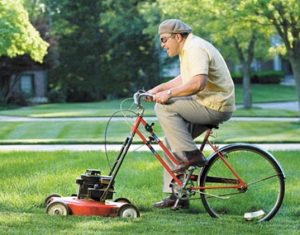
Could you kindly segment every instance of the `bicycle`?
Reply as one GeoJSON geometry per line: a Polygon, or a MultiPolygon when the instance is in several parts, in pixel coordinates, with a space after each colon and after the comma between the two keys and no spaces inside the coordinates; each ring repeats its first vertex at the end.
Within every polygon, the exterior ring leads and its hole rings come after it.
{"type": "Polygon", "coordinates": [[[279,210],[282,204],[285,192],[285,175],[282,168],[279,163],[271,153],[254,145],[240,143],[227,145],[220,148],[210,140],[214,129],[219,127],[209,125],[200,147],[200,151],[204,150],[205,146],[210,146],[212,153],[208,158],[207,164],[202,168],[191,166],[182,174],[175,174],[161,155],[152,145],[157,144],[166,156],[176,165],[181,164],[154,132],[153,127],[154,123],[149,124],[143,117],[145,109],[141,102],[146,98],[152,95],[143,91],[139,91],[134,94],[134,103],[138,109],[137,116],[132,127],[131,132],[124,142],[112,171],[118,171],[132,143],[135,136],[138,135],[142,141],[150,150],[171,176],[173,180],[170,185],[173,194],[177,199],[174,208],[176,209],[179,200],[189,200],[198,193],[204,207],[210,216],[218,218],[228,215],[239,218],[243,218],[247,220],[268,221],[272,219],[279,210]],[[144,127],[146,132],[151,136],[146,137],[140,127],[144,127]],[[198,176],[196,173],[198,169],[198,176]]]}

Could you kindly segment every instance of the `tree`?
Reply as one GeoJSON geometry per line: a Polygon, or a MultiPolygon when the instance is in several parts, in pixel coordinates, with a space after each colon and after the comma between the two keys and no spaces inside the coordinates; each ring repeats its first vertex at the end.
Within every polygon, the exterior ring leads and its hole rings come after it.
{"type": "Polygon", "coordinates": [[[149,87],[151,83],[157,82],[158,74],[157,64],[158,59],[157,52],[152,36],[143,31],[147,26],[147,22],[143,12],[145,3],[150,1],[112,1],[108,0],[104,1],[96,0],[86,1],[82,0],[76,1],[66,0],[58,1],[54,1],[43,0],[48,10],[47,14],[51,16],[52,31],[58,39],[58,66],[50,70],[50,88],[53,90],[59,90],[67,94],[67,101],[84,101],[99,100],[107,98],[130,96],[137,89],[144,87],[149,87]]]}
{"type": "Polygon", "coordinates": [[[149,88],[158,82],[159,74],[159,56],[156,44],[149,25],[156,24],[160,21],[159,15],[149,3],[154,1],[148,1],[128,0],[129,1],[118,0],[114,1],[108,1],[107,8],[102,25],[107,28],[108,42],[110,46],[107,55],[107,63],[114,69],[109,69],[107,72],[111,82],[107,84],[107,90],[115,96],[131,96],[134,91],[143,88],[149,88]],[[150,18],[150,12],[153,13],[150,18]]]}
{"type": "Polygon", "coordinates": [[[52,14],[52,31],[58,39],[58,65],[49,72],[50,90],[58,90],[66,95],[67,101],[89,101],[102,99],[105,93],[104,84],[105,77],[103,73],[104,69],[103,63],[103,58],[107,45],[105,38],[105,34],[100,27],[101,15],[103,11],[103,2],[98,0],[87,1],[83,0],[73,1],[67,0],[55,1],[48,5],[52,14]]]}
{"type": "Polygon", "coordinates": [[[15,75],[16,79],[14,79],[15,83],[17,81],[20,73],[29,65],[33,66],[43,62],[44,57],[47,53],[48,43],[42,39],[39,33],[30,22],[27,12],[20,1],[8,0],[1,0],[0,3],[0,72],[0,99],[6,103],[8,102],[12,93],[12,88],[15,84],[11,84],[10,80],[13,74],[15,75]]]}
{"type": "Polygon", "coordinates": [[[291,65],[295,79],[297,88],[299,105],[299,112],[300,110],[300,5],[299,0],[291,0],[287,1],[283,0],[263,0],[259,1],[253,0],[248,0],[244,2],[246,9],[250,10],[259,17],[259,21],[256,21],[257,23],[262,24],[272,25],[276,30],[278,34],[281,38],[283,42],[285,49],[286,55],[291,65]]]}
{"type": "Polygon", "coordinates": [[[15,57],[19,55],[29,54],[32,59],[39,62],[42,62],[44,57],[47,53],[48,43],[43,40],[40,36],[38,32],[32,25],[29,20],[28,14],[19,0],[0,0],[0,31],[1,35],[0,48],[0,56],[15,57]]]}

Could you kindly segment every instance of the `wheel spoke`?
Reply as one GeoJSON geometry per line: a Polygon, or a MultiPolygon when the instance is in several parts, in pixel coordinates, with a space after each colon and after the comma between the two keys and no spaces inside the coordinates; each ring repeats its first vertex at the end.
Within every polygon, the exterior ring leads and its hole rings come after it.
{"type": "Polygon", "coordinates": [[[279,177],[281,175],[277,174],[275,175],[274,175],[267,177],[261,179],[247,184],[248,186],[256,184],[270,179],[275,177],[279,177]]]}

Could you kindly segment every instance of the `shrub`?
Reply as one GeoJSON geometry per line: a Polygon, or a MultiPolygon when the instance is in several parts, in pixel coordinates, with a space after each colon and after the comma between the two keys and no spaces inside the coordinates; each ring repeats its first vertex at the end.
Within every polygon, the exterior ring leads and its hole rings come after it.
{"type": "Polygon", "coordinates": [[[23,93],[14,93],[8,98],[7,103],[8,104],[12,104],[20,106],[27,106],[28,104],[28,95],[27,95],[23,93]]]}
{"type": "MultiPolygon", "coordinates": [[[[279,84],[282,80],[284,76],[284,72],[280,71],[277,71],[272,70],[268,71],[263,71],[255,72],[251,73],[251,83],[256,84],[279,84]]],[[[239,72],[233,72],[231,75],[235,84],[242,84],[243,82],[243,77],[241,73],[239,72]]]]}
{"type": "Polygon", "coordinates": [[[235,72],[231,73],[231,74],[234,84],[242,84],[243,82],[243,78],[241,73],[239,72],[235,72]]]}
{"type": "Polygon", "coordinates": [[[284,72],[280,71],[261,71],[259,72],[255,72],[251,78],[252,79],[254,83],[267,84],[279,84],[282,80],[284,76],[284,72]]]}
{"type": "Polygon", "coordinates": [[[66,97],[64,93],[62,91],[56,90],[52,90],[48,92],[48,99],[50,103],[64,103],[66,101],[66,97]]]}

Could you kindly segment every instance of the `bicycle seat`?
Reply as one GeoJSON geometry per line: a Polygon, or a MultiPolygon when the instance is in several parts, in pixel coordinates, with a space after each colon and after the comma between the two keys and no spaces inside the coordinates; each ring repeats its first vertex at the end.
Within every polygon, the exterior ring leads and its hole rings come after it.
{"type": "Polygon", "coordinates": [[[206,125],[208,129],[219,129],[219,125],[217,124],[218,125],[209,124],[207,125],[206,125]]]}

